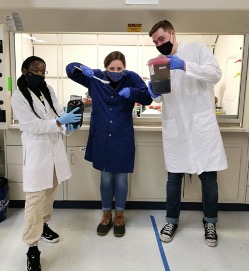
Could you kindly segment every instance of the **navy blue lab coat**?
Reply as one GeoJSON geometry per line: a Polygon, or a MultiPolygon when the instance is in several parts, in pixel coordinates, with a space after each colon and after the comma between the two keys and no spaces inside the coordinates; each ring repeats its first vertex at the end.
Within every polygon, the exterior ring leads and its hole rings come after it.
{"type": "MultiPolygon", "coordinates": [[[[75,62],[67,65],[66,71],[69,78],[87,88],[92,101],[92,108],[89,135],[85,155],[85,159],[92,162],[94,168],[103,171],[119,173],[128,173],[133,172],[135,156],[135,145],[132,113],[135,102],[145,105],[151,104],[152,100],[150,96],[146,85],[139,75],[132,71],[127,71],[127,73],[118,83],[114,90],[109,84],[104,84],[94,78],[90,78],[84,75],[78,70],[73,67],[83,65],[75,62]],[[119,91],[126,87],[130,87],[130,96],[128,99],[119,95],[119,91]]],[[[105,80],[109,80],[105,72],[98,69],[93,69],[94,75],[105,80]]]]}

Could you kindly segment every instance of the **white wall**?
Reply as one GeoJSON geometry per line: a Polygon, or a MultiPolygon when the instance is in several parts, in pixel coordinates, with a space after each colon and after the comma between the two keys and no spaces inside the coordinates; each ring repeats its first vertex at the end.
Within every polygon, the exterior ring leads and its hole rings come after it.
{"type": "Polygon", "coordinates": [[[248,32],[249,26],[248,13],[249,9],[248,0],[222,0],[218,1],[214,0],[207,1],[185,0],[160,0],[158,5],[125,5],[125,0],[110,0],[106,1],[100,0],[70,0],[72,1],[64,0],[21,0],[0,0],[0,24],[5,22],[5,15],[11,15],[13,11],[19,13],[22,19],[24,31],[29,32],[127,32],[127,27],[128,23],[142,23],[142,32],[148,32],[157,21],[164,19],[170,20],[174,25],[177,32],[188,33],[243,33],[248,32]]]}
{"type": "Polygon", "coordinates": [[[244,37],[236,35],[219,35],[216,43],[214,55],[218,61],[223,72],[221,79],[215,87],[215,94],[219,101],[217,104],[223,108],[223,112],[227,115],[237,115],[238,111],[239,97],[241,77],[241,62],[237,60],[241,60],[243,51],[244,37]]]}

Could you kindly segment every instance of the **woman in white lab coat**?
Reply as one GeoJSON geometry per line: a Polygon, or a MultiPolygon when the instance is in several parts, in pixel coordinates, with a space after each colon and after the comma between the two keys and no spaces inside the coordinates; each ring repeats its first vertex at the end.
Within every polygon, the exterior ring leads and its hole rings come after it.
{"type": "Polygon", "coordinates": [[[49,243],[53,243],[59,241],[59,235],[50,229],[47,224],[51,217],[56,189],[59,184],[71,177],[71,173],[67,156],[62,139],[61,134],[66,132],[65,125],[72,130],[72,123],[79,121],[81,118],[81,114],[74,114],[75,110],[65,114],[58,101],[52,88],[45,83],[46,66],[45,62],[40,58],[35,56],[31,56],[24,61],[22,65],[22,74],[17,82],[18,88],[13,94],[11,100],[14,115],[19,122],[20,130],[22,133],[21,137],[23,149],[23,189],[26,193],[25,212],[25,225],[24,229],[23,240],[29,247],[27,255],[27,270],[33,270],[37,271],[41,270],[40,263],[40,252],[38,249],[38,241],[40,238],[49,243]]]}
{"type": "Polygon", "coordinates": [[[203,223],[205,231],[205,241],[208,246],[216,246],[218,241],[216,231],[216,227],[218,208],[218,197],[217,174],[217,170],[223,170],[227,168],[227,160],[219,128],[216,117],[215,108],[214,86],[219,80],[221,76],[221,71],[217,62],[210,50],[204,45],[200,43],[182,44],[177,43],[174,29],[171,23],[166,20],[159,22],[153,26],[149,34],[161,54],[168,57],[171,76],[171,93],[160,95],[153,94],[153,89],[150,82],[149,92],[156,102],[163,102],[162,123],[163,145],[166,168],[168,172],[167,193],[167,197],[166,210],[167,208],[166,224],[162,229],[160,233],[161,240],[165,242],[170,242],[177,228],[180,212],[181,188],[182,180],[184,173],[197,174],[201,181],[202,187],[203,210],[204,214],[203,223]]]}

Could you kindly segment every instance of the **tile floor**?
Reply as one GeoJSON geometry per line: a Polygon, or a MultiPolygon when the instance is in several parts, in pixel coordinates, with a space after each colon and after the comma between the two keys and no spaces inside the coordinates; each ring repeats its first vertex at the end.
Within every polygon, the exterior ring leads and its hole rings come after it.
{"type": "MultiPolygon", "coordinates": [[[[39,246],[41,257],[42,271],[166,271],[231,271],[249,271],[249,212],[231,212],[225,211],[219,213],[219,222],[217,226],[219,237],[219,245],[215,248],[210,248],[204,242],[202,220],[202,211],[182,211],[178,230],[174,239],[170,244],[162,243],[162,254],[166,256],[167,267],[162,259],[151,219],[153,216],[159,231],[165,223],[165,211],[151,210],[126,210],[126,235],[121,238],[116,238],[111,230],[107,236],[101,237],[96,235],[96,227],[100,220],[102,214],[101,210],[71,209],[55,209],[53,219],[49,225],[60,234],[60,243],[50,244],[40,241],[39,246]]],[[[26,271],[26,256],[27,246],[21,241],[23,222],[23,209],[8,208],[7,220],[0,223],[0,271],[26,271]]]]}

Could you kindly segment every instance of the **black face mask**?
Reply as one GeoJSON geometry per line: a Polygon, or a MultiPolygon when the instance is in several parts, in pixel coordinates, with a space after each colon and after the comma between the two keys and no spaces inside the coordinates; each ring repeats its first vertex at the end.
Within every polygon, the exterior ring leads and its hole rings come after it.
{"type": "Polygon", "coordinates": [[[159,52],[164,55],[169,55],[171,53],[173,46],[173,44],[169,41],[161,45],[156,47],[159,52]]]}
{"type": "Polygon", "coordinates": [[[45,77],[39,75],[33,74],[35,73],[28,72],[25,76],[27,83],[28,86],[32,88],[38,88],[42,85],[43,85],[45,78],[45,77]]]}

